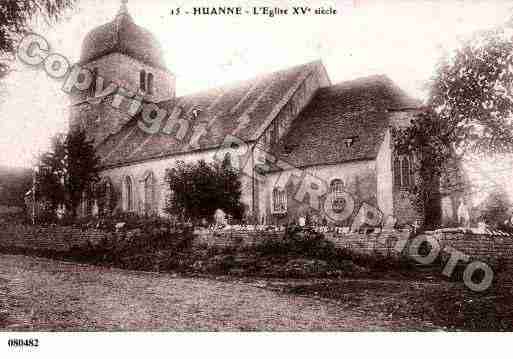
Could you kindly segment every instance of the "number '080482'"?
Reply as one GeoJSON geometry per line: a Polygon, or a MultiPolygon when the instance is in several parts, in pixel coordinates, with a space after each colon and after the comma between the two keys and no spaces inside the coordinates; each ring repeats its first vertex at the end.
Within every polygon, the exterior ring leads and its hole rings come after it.
{"type": "Polygon", "coordinates": [[[11,347],[39,347],[39,341],[40,340],[31,338],[29,339],[8,339],[8,346],[11,347]]]}

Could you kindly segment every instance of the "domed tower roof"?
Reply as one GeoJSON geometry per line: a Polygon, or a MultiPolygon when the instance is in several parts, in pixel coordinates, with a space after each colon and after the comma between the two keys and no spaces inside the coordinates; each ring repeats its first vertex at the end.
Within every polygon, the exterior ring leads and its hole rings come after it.
{"type": "Polygon", "coordinates": [[[120,9],[114,20],[106,24],[99,26],[88,33],[83,43],[80,62],[83,63],[92,61],[111,53],[121,53],[154,67],[166,68],[161,47],[156,39],[150,32],[135,24],[126,7],[126,0],[122,0],[122,4],[120,9]]]}

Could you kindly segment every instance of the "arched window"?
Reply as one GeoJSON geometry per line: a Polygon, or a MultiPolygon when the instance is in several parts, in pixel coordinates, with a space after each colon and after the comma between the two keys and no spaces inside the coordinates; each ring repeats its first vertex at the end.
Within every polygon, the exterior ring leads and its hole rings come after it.
{"type": "Polygon", "coordinates": [[[344,184],[342,180],[340,179],[335,179],[331,181],[330,186],[330,192],[336,194],[334,195],[340,194],[342,193],[344,188],[344,184]]]}
{"type": "Polygon", "coordinates": [[[149,94],[153,94],[153,81],[154,77],[152,73],[148,73],[147,76],[147,93],[149,94]]]}
{"type": "Polygon", "coordinates": [[[402,187],[409,187],[410,183],[410,162],[407,156],[406,156],[402,158],[401,173],[401,179],[402,187]]]}
{"type": "Polygon", "coordinates": [[[96,197],[98,208],[98,212],[100,216],[106,215],[110,214],[114,207],[114,189],[110,180],[111,179],[107,177],[102,179],[100,183],[96,187],[96,197]]]}
{"type": "Polygon", "coordinates": [[[273,212],[276,213],[283,213],[287,211],[287,200],[286,191],[277,187],[276,186],[273,190],[272,198],[273,202],[273,212]]]}
{"type": "Polygon", "coordinates": [[[148,172],[143,178],[144,186],[144,213],[147,215],[153,214],[155,209],[155,178],[152,172],[148,172]]]}
{"type": "Polygon", "coordinates": [[[344,184],[342,180],[340,179],[335,179],[331,181],[330,186],[330,192],[332,195],[332,207],[333,211],[337,213],[342,211],[347,203],[343,197],[344,188],[344,184]]]}
{"type": "Polygon", "coordinates": [[[224,155],[223,164],[226,168],[232,168],[231,155],[232,154],[228,152],[224,155]]]}
{"type": "Polygon", "coordinates": [[[146,74],[145,70],[141,70],[140,73],[140,90],[143,92],[147,91],[146,90],[146,74]]]}
{"type": "Polygon", "coordinates": [[[106,211],[110,212],[113,208],[114,198],[113,188],[110,180],[108,178],[105,183],[105,211],[106,211]]]}
{"type": "Polygon", "coordinates": [[[133,184],[132,180],[128,175],[125,179],[124,187],[124,192],[125,196],[124,200],[125,208],[126,211],[133,211],[134,209],[134,201],[133,184]]]}
{"type": "Polygon", "coordinates": [[[400,158],[399,156],[395,156],[393,169],[394,175],[394,186],[397,188],[401,187],[401,163],[400,158]]]}

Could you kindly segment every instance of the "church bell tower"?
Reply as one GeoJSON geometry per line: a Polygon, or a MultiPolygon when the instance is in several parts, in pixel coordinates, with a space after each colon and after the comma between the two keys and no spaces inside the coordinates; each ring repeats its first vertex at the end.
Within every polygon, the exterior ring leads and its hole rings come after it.
{"type": "Polygon", "coordinates": [[[116,92],[121,91],[125,96],[139,99],[145,102],[157,103],[175,99],[175,76],[166,67],[162,50],[158,41],[150,32],[136,24],[128,11],[127,0],[122,0],[120,8],[114,19],[110,22],[94,29],[87,34],[83,42],[79,65],[89,70],[93,78],[91,86],[88,90],[71,93],[70,124],[71,128],[81,127],[85,129],[89,137],[94,140],[95,145],[99,145],[112,134],[119,132],[131,119],[128,100],[120,106],[111,106],[116,92]],[[107,90],[115,87],[116,91],[111,93],[107,90]]]}

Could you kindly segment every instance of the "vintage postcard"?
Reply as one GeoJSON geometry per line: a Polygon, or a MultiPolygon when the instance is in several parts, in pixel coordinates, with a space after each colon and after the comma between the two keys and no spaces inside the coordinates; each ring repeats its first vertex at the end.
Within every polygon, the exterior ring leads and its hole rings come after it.
{"type": "Polygon", "coordinates": [[[8,0],[0,2],[0,324],[6,352],[43,350],[46,332],[171,333],[182,332],[500,332],[513,330],[512,292],[513,274],[513,48],[513,5],[508,1],[340,0],[325,1],[53,0],[8,0]]]}

